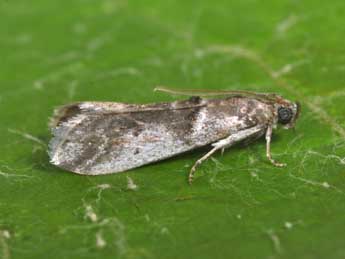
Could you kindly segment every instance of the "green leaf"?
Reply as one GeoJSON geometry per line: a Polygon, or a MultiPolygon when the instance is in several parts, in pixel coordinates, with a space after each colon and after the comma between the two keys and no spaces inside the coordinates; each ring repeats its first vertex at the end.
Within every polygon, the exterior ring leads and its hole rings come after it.
{"type": "Polygon", "coordinates": [[[159,1],[91,0],[59,1],[0,1],[0,119],[0,258],[274,258],[345,258],[343,237],[345,229],[345,152],[344,93],[345,49],[343,41],[345,32],[344,15],[345,1],[336,0],[331,2],[319,1],[159,1]],[[231,89],[278,93],[289,99],[301,101],[303,110],[295,131],[275,130],[272,146],[273,157],[289,165],[282,169],[271,166],[265,158],[265,141],[261,140],[247,147],[235,147],[215,156],[199,167],[193,186],[187,184],[188,172],[193,163],[206,152],[206,148],[124,173],[97,177],[85,177],[63,171],[50,164],[46,151],[50,135],[47,124],[54,107],[71,102],[88,100],[139,103],[171,101],[172,97],[151,91],[157,84],[180,88],[231,89]]]}

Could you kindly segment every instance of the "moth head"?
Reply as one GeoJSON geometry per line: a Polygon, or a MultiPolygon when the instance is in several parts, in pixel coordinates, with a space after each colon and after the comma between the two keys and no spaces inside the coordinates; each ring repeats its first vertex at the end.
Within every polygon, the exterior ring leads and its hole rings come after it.
{"type": "Polygon", "coordinates": [[[284,101],[278,105],[277,109],[278,123],[280,124],[286,129],[294,128],[300,113],[300,105],[298,102],[294,103],[289,101],[284,101]]]}

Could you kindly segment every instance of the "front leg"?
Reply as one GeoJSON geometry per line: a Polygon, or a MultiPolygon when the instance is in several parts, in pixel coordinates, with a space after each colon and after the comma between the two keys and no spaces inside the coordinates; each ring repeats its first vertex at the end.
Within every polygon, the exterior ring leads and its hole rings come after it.
{"type": "Polygon", "coordinates": [[[191,184],[193,180],[194,176],[197,166],[207,159],[218,150],[223,150],[233,145],[238,142],[248,138],[259,133],[263,133],[264,131],[263,127],[261,126],[256,126],[251,128],[243,130],[231,135],[224,139],[220,140],[217,142],[212,144],[213,148],[206,154],[198,160],[196,162],[192,168],[191,168],[189,176],[189,184],[191,184]]]}
{"type": "Polygon", "coordinates": [[[271,149],[270,144],[271,146],[272,129],[272,125],[269,125],[266,132],[266,155],[269,161],[274,165],[278,167],[285,167],[286,165],[285,163],[281,163],[277,162],[272,158],[271,149]]]}

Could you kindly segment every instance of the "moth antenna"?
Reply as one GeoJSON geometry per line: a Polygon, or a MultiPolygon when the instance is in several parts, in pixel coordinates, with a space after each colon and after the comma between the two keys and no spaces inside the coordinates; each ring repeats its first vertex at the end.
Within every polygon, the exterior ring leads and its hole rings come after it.
{"type": "Polygon", "coordinates": [[[275,95],[273,94],[259,93],[243,90],[218,90],[196,89],[176,89],[170,88],[163,86],[158,86],[154,88],[154,91],[158,91],[166,93],[175,95],[194,96],[233,96],[250,97],[260,99],[267,99],[265,100],[275,99],[275,95]]]}
{"type": "Polygon", "coordinates": [[[197,89],[175,89],[163,86],[158,86],[154,88],[154,91],[158,91],[177,95],[184,95],[191,96],[195,95],[204,96],[210,96],[229,95],[250,95],[254,94],[254,93],[247,91],[237,91],[217,90],[197,89]]]}
{"type": "Polygon", "coordinates": [[[154,88],[155,93],[157,91],[166,93],[174,95],[186,95],[188,96],[195,95],[198,90],[190,90],[185,89],[183,90],[170,88],[162,86],[158,86],[154,88]]]}

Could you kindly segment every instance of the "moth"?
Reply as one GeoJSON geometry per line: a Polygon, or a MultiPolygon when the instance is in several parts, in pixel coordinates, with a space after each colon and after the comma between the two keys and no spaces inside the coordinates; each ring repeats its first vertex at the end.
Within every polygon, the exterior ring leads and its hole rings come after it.
{"type": "Polygon", "coordinates": [[[196,168],[218,150],[222,151],[240,142],[251,142],[265,135],[266,141],[266,156],[273,165],[281,167],[286,165],[273,160],[271,153],[271,142],[272,132],[279,124],[288,129],[294,127],[300,112],[300,105],[296,102],[292,102],[275,93],[259,93],[246,91],[176,90],[158,86],[155,90],[173,94],[190,95],[190,99],[171,102],[147,104],[132,104],[112,102],[81,102],[69,104],[56,109],[50,123],[53,137],[50,142],[48,151],[51,163],[65,170],[84,175],[101,175],[122,172],[171,157],[204,146],[210,146],[210,151],[196,161],[189,173],[189,183],[192,183],[196,168]]]}

